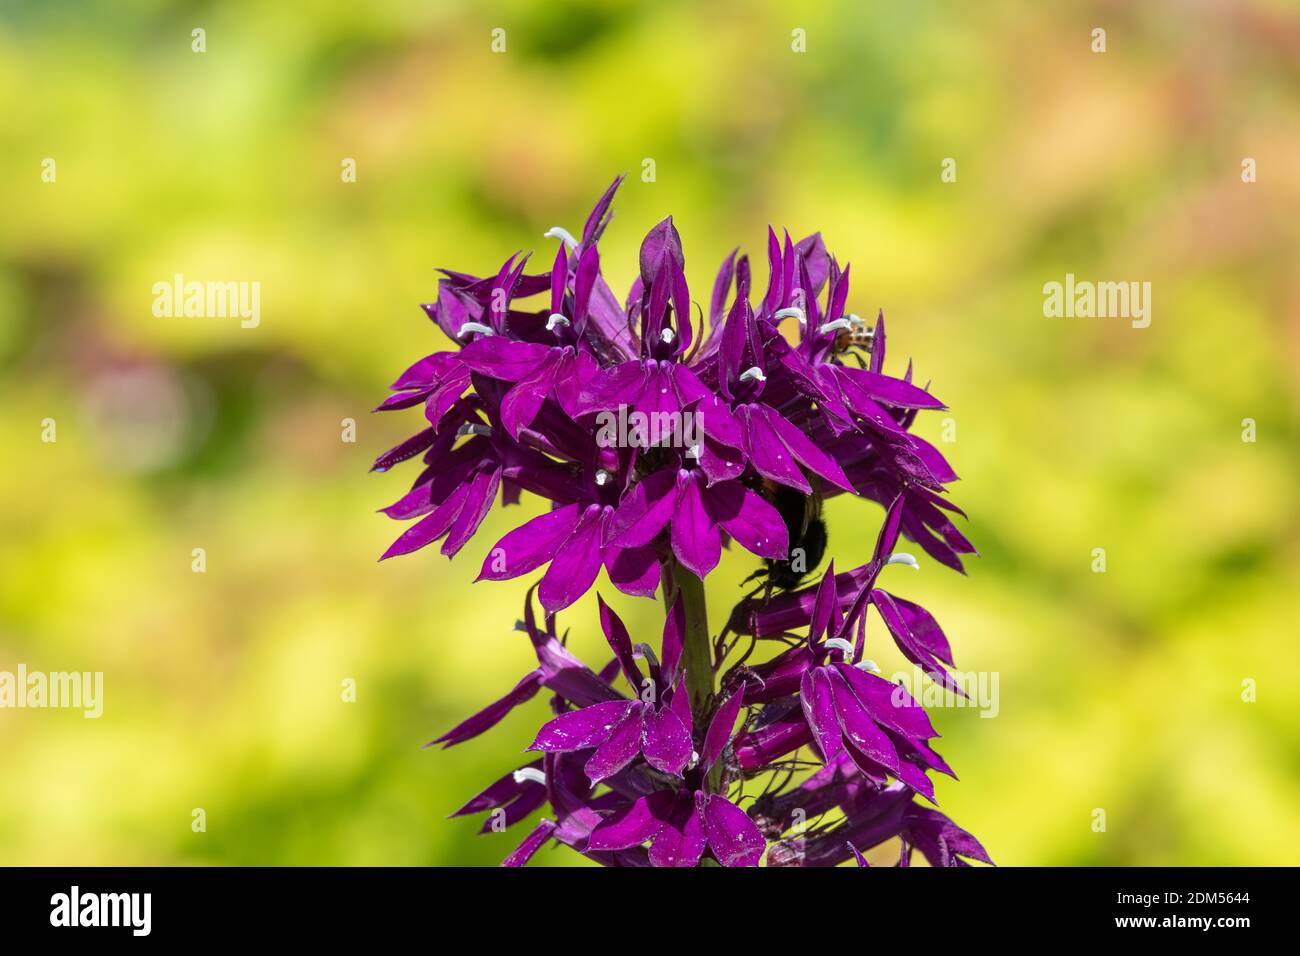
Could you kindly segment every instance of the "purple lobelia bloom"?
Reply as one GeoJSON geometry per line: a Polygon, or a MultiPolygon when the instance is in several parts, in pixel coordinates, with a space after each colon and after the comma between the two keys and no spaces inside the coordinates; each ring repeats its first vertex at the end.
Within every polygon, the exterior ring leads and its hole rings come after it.
{"type": "Polygon", "coordinates": [[[542,727],[530,749],[554,754],[593,750],[584,770],[593,784],[616,774],[640,754],[648,765],[671,776],[680,776],[692,756],[691,713],[689,698],[678,679],[682,636],[686,624],[680,598],[668,613],[662,643],[664,658],[662,664],[652,661],[649,678],[642,677],[626,626],[603,600],[599,600],[602,628],[623,674],[635,694],[641,693],[643,682],[649,699],[605,701],[562,713],[542,727]]]}
{"type": "Polygon", "coordinates": [[[894,565],[920,566],[896,546],[904,538],[956,571],[973,548],[950,517],[963,514],[945,495],[956,475],[937,449],[910,431],[919,412],[945,406],[926,388],[886,372],[884,316],[869,325],[848,310],[850,269],[830,255],[819,233],[796,241],[768,230],[768,289],[755,301],[749,259],[735,251],[725,259],[697,321],[681,238],[670,217],[652,228],[641,244],[638,275],[622,305],[602,273],[598,248],[621,177],[600,198],[578,238],[558,226],[546,234],[561,242],[548,272],[529,274],[529,255],[513,255],[487,277],[447,270],[425,312],[457,348],[430,354],[401,373],[378,411],[423,408],[423,429],[376,459],[375,472],[420,458],[414,483],[384,514],[410,524],[383,556],[407,555],[437,542],[449,558],[467,547],[494,507],[522,504],[525,491],[548,504],[484,550],[480,580],[500,581],[538,572],[517,628],[528,636],[538,664],[498,698],[430,743],[452,746],[474,739],[541,694],[549,709],[523,759],[451,815],[486,814],[481,831],[491,835],[535,821],[503,863],[521,867],[552,842],[608,866],[813,866],[868,863],[867,852],[896,841],[898,865],[909,865],[915,851],[939,867],[991,861],[978,841],[936,809],[931,772],[953,773],[931,745],[938,735],[924,708],[864,656],[877,631],[938,686],[959,693],[949,641],[931,613],[879,585],[894,565]],[[632,597],[663,598],[664,626],[644,642],[599,594],[597,613],[611,657],[601,668],[587,667],[569,648],[555,616],[596,587],[603,571],[614,589],[632,597]],[[885,515],[873,549],[853,571],[817,573],[828,543],[820,503],[837,494],[875,501],[885,515]],[[758,586],[731,610],[721,631],[710,631],[704,583],[732,541],[760,561],[758,586]]]}

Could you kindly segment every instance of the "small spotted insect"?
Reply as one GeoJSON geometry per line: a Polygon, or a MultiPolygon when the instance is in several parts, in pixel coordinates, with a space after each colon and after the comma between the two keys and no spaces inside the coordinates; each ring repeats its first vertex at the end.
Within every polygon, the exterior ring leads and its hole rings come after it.
{"type": "Polygon", "coordinates": [[[865,367],[866,362],[862,353],[866,351],[868,359],[873,346],[875,332],[862,317],[851,313],[844,317],[849,323],[848,327],[837,330],[831,351],[836,355],[850,354],[859,365],[865,367]]]}

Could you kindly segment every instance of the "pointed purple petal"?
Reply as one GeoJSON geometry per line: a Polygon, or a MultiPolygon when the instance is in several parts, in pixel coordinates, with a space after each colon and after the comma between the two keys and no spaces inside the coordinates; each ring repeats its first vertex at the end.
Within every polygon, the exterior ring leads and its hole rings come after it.
{"type": "Polygon", "coordinates": [[[693,748],[690,734],[676,713],[670,707],[662,707],[656,711],[652,705],[646,705],[648,709],[643,719],[643,737],[642,752],[648,764],[668,774],[679,776],[691,757],[693,748]]]}
{"type": "Polygon", "coordinates": [[[634,701],[634,706],[623,720],[614,727],[605,741],[598,747],[585,766],[585,772],[593,784],[612,776],[628,765],[640,753],[642,737],[642,704],[634,701]]]}
{"type": "Polygon", "coordinates": [[[685,619],[684,600],[680,591],[666,615],[662,637],[661,652],[661,666],[665,681],[670,687],[676,683],[678,675],[678,668],[683,650],[683,637],[685,633],[685,619]]]}
{"type": "Polygon", "coordinates": [[[501,403],[500,412],[501,423],[512,439],[518,440],[520,430],[532,424],[545,401],[554,391],[560,356],[553,354],[525,378],[516,383],[506,394],[501,403]]]}
{"type": "Polygon", "coordinates": [[[887,728],[894,730],[909,739],[924,740],[938,736],[923,707],[901,687],[889,681],[847,664],[832,665],[843,678],[858,699],[877,722],[887,728]]]}
{"type": "Polygon", "coordinates": [[[883,561],[887,559],[896,545],[904,508],[905,496],[901,493],[896,496],[886,512],[885,520],[881,527],[873,553],[873,561],[883,561]]]}
{"type": "Polygon", "coordinates": [[[540,848],[544,845],[556,828],[556,823],[549,820],[542,820],[537,825],[513,852],[501,863],[502,867],[512,868],[524,866],[540,848]]]}
{"type": "Polygon", "coordinates": [[[939,811],[919,805],[914,805],[908,808],[905,818],[906,833],[934,866],[950,866],[954,855],[963,856],[993,865],[993,861],[977,839],[939,811]]]}
{"type": "Polygon", "coordinates": [[[745,448],[750,462],[760,475],[778,483],[810,494],[811,485],[798,467],[794,457],[761,410],[764,406],[749,405],[738,408],[739,416],[745,427],[745,448]]]}
{"type": "Polygon", "coordinates": [[[638,799],[629,806],[607,818],[592,831],[588,848],[594,850],[615,850],[638,846],[653,837],[664,827],[671,815],[675,794],[671,791],[656,791],[638,799]]]}
{"type": "Polygon", "coordinates": [[[708,844],[718,862],[727,867],[758,866],[767,844],[757,826],[749,816],[720,794],[708,794],[705,800],[703,813],[708,844]]]}
{"type": "Polygon", "coordinates": [[[604,550],[604,562],[610,581],[620,592],[637,596],[654,598],[661,578],[659,560],[653,547],[621,548],[607,546],[604,550]]]}
{"type": "Polygon", "coordinates": [[[697,433],[733,448],[739,448],[743,442],[743,434],[728,402],[720,398],[702,382],[692,370],[681,364],[671,364],[669,368],[678,407],[668,407],[668,411],[677,411],[693,405],[690,410],[697,418],[697,433]]]}
{"type": "Polygon", "coordinates": [[[479,579],[506,580],[529,572],[552,559],[560,545],[571,535],[582,516],[582,505],[572,504],[552,511],[532,519],[501,538],[488,554],[479,575],[479,579]]]}
{"type": "Polygon", "coordinates": [[[667,467],[645,477],[626,495],[608,523],[605,534],[607,543],[621,547],[638,547],[650,544],[667,524],[675,509],[677,476],[673,469],[667,467]]]}
{"type": "Polygon", "coordinates": [[[436,436],[435,429],[431,427],[425,429],[379,456],[372,466],[371,472],[386,472],[394,465],[419,454],[432,445],[436,436]]]}
{"type": "Polygon", "coordinates": [[[779,304],[782,297],[782,280],[783,276],[781,247],[773,228],[769,225],[768,239],[769,285],[764,299],[762,313],[769,316],[779,308],[779,304]]]}
{"type": "MultiPolygon", "coordinates": [[[[515,776],[516,771],[509,771],[448,816],[452,818],[484,812],[507,804],[515,800],[528,789],[543,786],[537,782],[529,780],[517,780],[515,776]]],[[[543,764],[543,759],[537,759],[523,766],[540,770],[543,764]]]]}
{"type": "Polygon", "coordinates": [[[584,249],[579,261],[574,280],[574,312],[573,321],[575,332],[580,338],[585,325],[589,311],[592,293],[599,275],[599,255],[595,246],[591,245],[584,249]]]}
{"type": "Polygon", "coordinates": [[[733,249],[723,263],[716,277],[711,298],[710,311],[709,315],[710,325],[716,325],[723,313],[728,295],[731,289],[738,249],[733,249]]]}
{"type": "Polygon", "coordinates": [[[650,862],[657,867],[692,867],[697,866],[707,842],[703,819],[697,810],[693,796],[685,793],[679,795],[669,820],[655,837],[649,852],[650,862]]]}
{"type": "Polygon", "coordinates": [[[846,740],[877,763],[893,772],[897,772],[899,763],[897,752],[886,734],[877,726],[870,713],[847,685],[843,676],[836,670],[828,671],[833,693],[837,720],[846,740]]]}
{"type": "Polygon", "coordinates": [[[462,743],[479,735],[497,724],[516,707],[534,697],[542,685],[542,671],[538,669],[529,673],[509,692],[504,696],[463,721],[450,730],[425,745],[427,747],[441,743],[448,747],[462,743]]]}
{"type": "Polygon", "coordinates": [[[833,696],[829,681],[822,668],[815,668],[804,673],[800,685],[800,701],[808,727],[811,729],[822,754],[823,762],[830,763],[844,748],[836,714],[833,696]]]}
{"type": "Polygon", "coordinates": [[[785,559],[789,551],[788,531],[779,511],[759,495],[738,482],[718,482],[703,492],[706,509],[716,522],[737,542],[755,555],[772,559],[785,559]]]}
{"type": "Polygon", "coordinates": [[[591,505],[575,527],[573,532],[557,550],[539,586],[538,595],[541,604],[547,611],[554,613],[572,604],[591,587],[599,573],[602,564],[601,537],[603,524],[599,506],[591,505]]]}
{"type": "Polygon", "coordinates": [[[651,228],[643,240],[640,251],[640,269],[642,281],[647,288],[651,287],[668,257],[672,257],[680,267],[684,265],[684,259],[680,237],[670,216],[651,228]]]}
{"type": "Polygon", "coordinates": [[[688,733],[693,733],[693,718],[689,695],[685,686],[683,669],[672,691],[672,696],[669,706],[677,715],[688,733]]]}
{"type": "Polygon", "coordinates": [[[742,681],[738,688],[719,706],[710,723],[706,735],[700,760],[702,772],[707,773],[720,756],[731,739],[744,698],[746,683],[742,681]]]}
{"type": "Polygon", "coordinates": [[[879,310],[877,320],[873,333],[870,363],[870,371],[879,374],[882,370],[885,357],[886,341],[885,327],[883,317],[883,310],[879,310]]]}
{"type": "Polygon", "coordinates": [[[827,632],[828,627],[831,623],[833,613],[839,606],[834,563],[832,559],[823,575],[817,590],[811,614],[809,629],[809,644],[816,646],[827,632]]]}
{"type": "Polygon", "coordinates": [[[465,504],[470,492],[470,486],[462,485],[431,513],[409,528],[389,547],[380,560],[413,552],[422,548],[444,535],[456,520],[465,504]]]}
{"type": "Polygon", "coordinates": [[[960,684],[913,634],[901,610],[892,595],[877,588],[872,595],[872,600],[900,650],[909,661],[922,669],[932,680],[964,697],[968,696],[960,684]]]}
{"type": "Polygon", "coordinates": [[[827,481],[849,492],[856,493],[852,484],[839,465],[832,457],[812,442],[804,432],[785,418],[774,409],[764,405],[755,407],[761,410],[767,419],[769,427],[775,432],[794,458],[806,467],[827,481]]]}
{"type": "Polygon", "coordinates": [[[640,694],[643,677],[633,656],[633,648],[630,636],[623,622],[597,593],[600,622],[607,641],[619,663],[625,677],[631,686],[634,694],[640,694]]]}
{"type": "Polygon", "coordinates": [[[481,471],[474,476],[465,496],[465,501],[449,531],[440,551],[448,557],[454,556],[468,541],[475,533],[494,503],[500,482],[501,472],[498,467],[489,471],[481,471]]]}
{"type": "Polygon", "coordinates": [[[941,409],[945,407],[943,402],[930,393],[905,381],[864,369],[842,366],[840,372],[842,388],[848,383],[862,394],[876,402],[902,408],[925,409],[941,409]]]}
{"type": "Polygon", "coordinates": [[[679,480],[678,507],[671,524],[671,542],[673,551],[680,563],[702,580],[719,563],[721,555],[721,536],[718,528],[706,511],[701,494],[699,477],[685,473],[679,480]]]}
{"type": "Polygon", "coordinates": [[[604,742],[630,717],[635,715],[639,721],[640,701],[616,700],[599,703],[562,714],[542,726],[529,750],[557,753],[592,748],[604,742]]]}
{"type": "Polygon", "coordinates": [[[615,409],[620,405],[632,405],[643,389],[647,373],[646,366],[637,359],[604,370],[589,382],[580,394],[577,410],[579,414],[615,409]]]}
{"type": "Polygon", "coordinates": [[[933,616],[922,606],[893,595],[889,595],[895,603],[902,618],[917,643],[939,660],[950,666],[955,666],[950,645],[944,633],[933,616]]]}
{"type": "Polygon", "coordinates": [[[526,377],[550,356],[551,349],[544,345],[513,340],[498,336],[485,336],[467,344],[460,354],[461,362],[473,370],[496,379],[513,382],[526,377]]]}
{"type": "Polygon", "coordinates": [[[596,240],[607,221],[606,214],[610,207],[615,193],[626,176],[618,175],[598,200],[585,222],[582,238],[582,244],[590,244],[596,240]]]}

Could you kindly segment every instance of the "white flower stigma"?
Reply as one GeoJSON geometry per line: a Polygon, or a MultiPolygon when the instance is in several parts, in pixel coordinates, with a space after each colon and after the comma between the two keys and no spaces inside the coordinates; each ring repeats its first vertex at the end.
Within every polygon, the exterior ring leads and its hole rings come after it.
{"type": "Polygon", "coordinates": [[[546,784],[546,775],[540,770],[533,767],[524,767],[513,772],[513,778],[515,782],[521,784],[529,781],[544,785],[546,784]]]}
{"type": "Polygon", "coordinates": [[[662,341],[667,344],[671,344],[675,338],[675,332],[670,328],[666,328],[661,331],[660,336],[662,341]]]}
{"type": "Polygon", "coordinates": [[[605,469],[597,469],[595,473],[595,483],[599,486],[604,486],[610,479],[610,475],[605,469]]]}
{"type": "Polygon", "coordinates": [[[465,338],[467,333],[476,332],[489,336],[495,334],[494,330],[490,327],[481,323],[472,321],[464,322],[457,334],[457,338],[465,338]]]}
{"type": "Polygon", "coordinates": [[[491,429],[487,426],[480,423],[467,423],[461,425],[457,431],[457,437],[464,437],[468,435],[474,435],[487,437],[492,434],[491,429]]]}
{"type": "Polygon", "coordinates": [[[765,382],[766,377],[761,368],[757,366],[751,366],[743,371],[738,378],[742,381],[756,380],[760,382],[765,382]]]}
{"type": "Polygon", "coordinates": [[[659,668],[659,662],[657,657],[650,645],[643,643],[634,645],[633,650],[634,657],[648,661],[652,667],[659,668]]]}
{"type": "Polygon", "coordinates": [[[547,331],[555,332],[556,328],[560,326],[570,327],[571,323],[569,319],[563,315],[558,313],[552,313],[548,319],[546,327],[547,331]]]}
{"type": "Polygon", "coordinates": [[[801,324],[806,324],[806,315],[803,309],[798,307],[789,307],[776,311],[772,318],[778,322],[784,319],[794,317],[798,319],[801,324]]]}
{"type": "Polygon", "coordinates": [[[570,250],[576,249],[578,245],[578,241],[572,234],[562,227],[558,226],[553,226],[544,233],[544,238],[560,238],[570,250]]]}
{"type": "Polygon", "coordinates": [[[905,565],[915,570],[920,569],[918,561],[913,555],[903,552],[898,552],[890,555],[886,563],[888,565],[905,565]]]}
{"type": "Polygon", "coordinates": [[[847,640],[840,638],[831,638],[825,641],[825,646],[829,649],[836,649],[840,650],[847,656],[852,656],[854,650],[852,645],[847,640]]]}
{"type": "Polygon", "coordinates": [[[865,659],[854,666],[860,669],[878,674],[882,671],[875,661],[869,659],[865,659]]]}
{"type": "Polygon", "coordinates": [[[818,327],[817,333],[822,334],[833,331],[852,329],[852,322],[847,318],[841,318],[833,321],[824,323],[818,327]]]}

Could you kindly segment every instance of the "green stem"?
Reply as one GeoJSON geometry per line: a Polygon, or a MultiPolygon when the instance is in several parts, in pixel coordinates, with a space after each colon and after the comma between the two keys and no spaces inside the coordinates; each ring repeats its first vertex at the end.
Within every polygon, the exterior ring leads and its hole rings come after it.
{"type": "MultiPolygon", "coordinates": [[[[682,660],[685,671],[686,688],[691,701],[692,716],[695,728],[704,728],[709,715],[708,709],[715,690],[715,678],[712,643],[708,626],[704,583],[670,557],[662,566],[665,605],[670,610],[679,592],[683,602],[685,621],[682,660]]],[[[711,768],[706,786],[711,792],[719,787],[721,766],[711,768]]]]}
{"type": "Polygon", "coordinates": [[[704,586],[701,580],[670,558],[662,567],[665,606],[670,610],[680,592],[683,601],[685,616],[682,662],[685,669],[685,680],[692,707],[692,715],[698,726],[707,715],[706,709],[714,690],[712,650],[708,628],[704,586]]]}
{"type": "MultiPolygon", "coordinates": [[[[697,729],[704,728],[715,681],[712,645],[708,627],[704,586],[702,581],[678,563],[672,556],[662,563],[661,572],[665,605],[670,612],[679,592],[682,596],[685,620],[682,660],[685,671],[686,688],[691,701],[693,723],[697,729]]],[[[707,792],[718,792],[721,782],[721,761],[710,770],[704,785],[707,792]]],[[[713,867],[719,864],[710,857],[706,856],[700,860],[700,867],[713,867]]]]}

